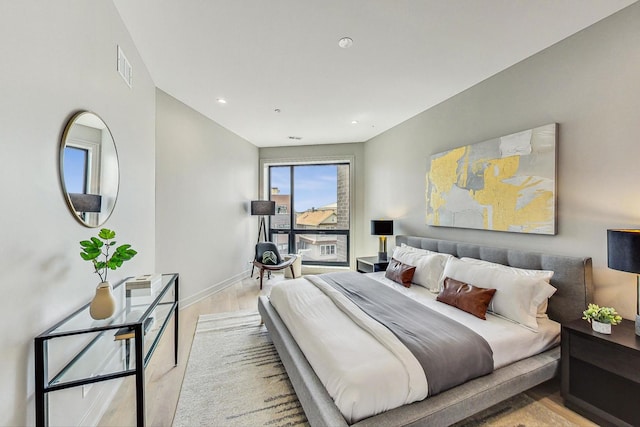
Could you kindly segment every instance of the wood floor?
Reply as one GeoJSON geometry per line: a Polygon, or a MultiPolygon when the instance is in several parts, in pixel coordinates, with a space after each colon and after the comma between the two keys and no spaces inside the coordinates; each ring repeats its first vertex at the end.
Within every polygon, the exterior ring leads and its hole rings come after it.
{"type": "MultiPolygon", "coordinates": [[[[148,426],[171,426],[176,408],[196,325],[199,315],[224,312],[257,309],[257,297],[262,294],[268,295],[273,284],[283,279],[282,275],[274,274],[270,280],[265,280],[263,292],[259,291],[257,280],[248,278],[243,280],[180,311],[180,336],[178,365],[173,367],[173,328],[167,328],[156,351],[145,372],[146,388],[146,420],[148,426]]],[[[116,397],[98,425],[106,427],[127,426],[135,426],[135,386],[134,377],[128,377],[123,380],[116,397]]],[[[559,390],[559,381],[552,380],[527,392],[528,395],[558,414],[570,421],[581,426],[597,426],[563,406],[559,390]]]]}

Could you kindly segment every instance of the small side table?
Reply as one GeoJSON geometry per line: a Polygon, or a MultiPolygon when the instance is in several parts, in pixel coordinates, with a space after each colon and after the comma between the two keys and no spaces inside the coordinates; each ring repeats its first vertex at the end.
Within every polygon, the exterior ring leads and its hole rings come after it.
{"type": "Polygon", "coordinates": [[[390,260],[379,260],[378,256],[371,256],[369,257],[361,257],[357,258],[357,271],[361,273],[368,273],[382,271],[386,271],[390,260]]]}
{"type": "Polygon", "coordinates": [[[600,425],[633,426],[640,426],[640,413],[638,406],[640,391],[640,337],[635,336],[635,323],[624,319],[621,324],[612,327],[612,335],[593,332],[590,324],[584,320],[577,320],[562,325],[561,350],[561,388],[565,406],[591,419],[600,425]]]}

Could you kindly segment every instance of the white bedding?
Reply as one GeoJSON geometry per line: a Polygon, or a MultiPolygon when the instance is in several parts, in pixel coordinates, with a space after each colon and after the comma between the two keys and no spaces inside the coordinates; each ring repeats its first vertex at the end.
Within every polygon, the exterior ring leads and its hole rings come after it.
{"type": "MultiPolygon", "coordinates": [[[[350,423],[425,398],[428,393],[428,384],[423,371],[418,362],[393,334],[357,309],[351,314],[352,303],[341,294],[333,296],[342,308],[338,306],[313,284],[303,277],[278,284],[271,291],[270,300],[346,420],[350,423]]],[[[384,271],[369,276],[463,324],[482,336],[491,346],[494,356],[494,367],[498,368],[538,353],[559,343],[560,324],[548,319],[539,319],[539,332],[534,332],[506,319],[487,313],[487,320],[482,320],[448,305],[435,301],[435,295],[420,286],[404,287],[384,278],[384,271]]]]}

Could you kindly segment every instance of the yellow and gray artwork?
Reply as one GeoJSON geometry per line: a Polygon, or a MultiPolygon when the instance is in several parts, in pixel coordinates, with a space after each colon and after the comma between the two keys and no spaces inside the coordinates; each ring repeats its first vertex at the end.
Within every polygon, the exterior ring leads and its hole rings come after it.
{"type": "Polygon", "coordinates": [[[427,225],[552,235],[556,233],[556,123],[453,149],[432,156],[426,179],[427,225]]]}

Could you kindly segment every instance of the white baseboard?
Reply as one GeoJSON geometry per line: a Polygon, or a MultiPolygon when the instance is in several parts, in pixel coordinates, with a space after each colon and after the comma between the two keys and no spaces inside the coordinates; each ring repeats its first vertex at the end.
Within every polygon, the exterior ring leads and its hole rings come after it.
{"type": "Polygon", "coordinates": [[[204,299],[215,293],[220,291],[246,278],[250,277],[251,271],[248,269],[236,275],[226,279],[207,288],[193,295],[179,301],[180,309],[183,309],[204,299]]]}

